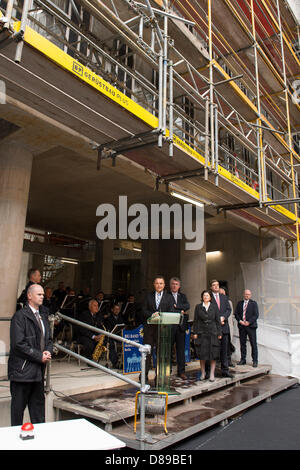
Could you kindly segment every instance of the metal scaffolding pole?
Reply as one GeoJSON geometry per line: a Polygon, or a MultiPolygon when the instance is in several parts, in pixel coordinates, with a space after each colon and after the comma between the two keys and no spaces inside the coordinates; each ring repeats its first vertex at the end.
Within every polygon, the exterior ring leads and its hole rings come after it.
{"type": "Polygon", "coordinates": [[[98,363],[72,351],[56,343],[55,342],[55,347],[59,350],[76,358],[82,360],[88,364],[122,380],[129,384],[139,388],[141,393],[140,420],[140,433],[138,439],[140,442],[140,449],[144,450],[146,439],[147,441],[147,436],[145,432],[145,405],[144,394],[148,392],[150,387],[146,383],[146,355],[151,353],[151,345],[143,345],[106,331],[80,321],[57,312],[62,319],[81,327],[86,328],[98,334],[102,334],[109,338],[137,347],[141,354],[141,384],[135,381],[126,376],[124,376],[99,364],[98,363]]]}
{"type": "Polygon", "coordinates": [[[256,84],[257,106],[258,113],[257,126],[257,151],[258,165],[259,187],[259,199],[260,203],[261,203],[267,200],[266,182],[265,167],[265,161],[263,147],[263,140],[261,114],[260,90],[259,77],[258,62],[257,49],[256,32],[254,12],[253,0],[251,0],[251,13],[252,31],[254,54],[255,68],[256,84]]]}
{"type": "Polygon", "coordinates": [[[24,43],[24,35],[28,19],[28,13],[31,0],[24,0],[24,2],[22,12],[21,23],[19,32],[20,36],[18,40],[15,56],[15,59],[14,59],[16,63],[20,63],[22,56],[23,47],[24,43]]]}
{"type": "Polygon", "coordinates": [[[174,112],[174,107],[173,98],[174,100],[173,93],[173,61],[169,61],[169,156],[173,158],[173,123],[174,115],[173,110],[174,112]]]}
{"type": "Polygon", "coordinates": [[[8,0],[7,5],[5,16],[6,20],[7,20],[6,25],[6,27],[10,27],[9,26],[11,20],[13,8],[14,2],[14,0],[8,0]]]}
{"type": "MultiPolygon", "coordinates": [[[[295,198],[297,197],[296,188],[295,174],[294,169],[294,161],[293,154],[291,150],[293,146],[292,139],[290,117],[288,88],[286,72],[285,55],[283,41],[281,18],[280,11],[279,0],[276,0],[277,8],[278,21],[280,42],[281,46],[282,65],[282,69],[284,81],[285,88],[284,93],[285,93],[286,113],[287,120],[288,136],[290,152],[290,160],[292,176],[293,197],[295,198]]],[[[296,232],[297,240],[298,260],[300,257],[300,248],[299,233],[299,229],[298,208],[297,203],[294,203],[294,209],[296,220],[296,232]]]]}
{"type": "Polygon", "coordinates": [[[211,155],[210,157],[212,170],[216,169],[215,168],[215,157],[214,134],[214,95],[213,72],[213,59],[212,36],[212,9],[211,0],[208,0],[208,28],[209,50],[209,84],[210,106],[210,133],[211,137],[210,146],[210,151],[211,155]]]}

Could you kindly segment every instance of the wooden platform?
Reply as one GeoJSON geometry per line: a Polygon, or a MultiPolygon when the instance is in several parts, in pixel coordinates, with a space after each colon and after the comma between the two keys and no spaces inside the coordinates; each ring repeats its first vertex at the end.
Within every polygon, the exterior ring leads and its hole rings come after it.
{"type": "Polygon", "coordinates": [[[200,371],[196,370],[187,373],[188,379],[184,381],[175,376],[171,376],[171,384],[178,394],[169,396],[167,423],[168,434],[165,434],[163,426],[163,416],[159,416],[146,420],[147,441],[142,444],[137,438],[139,429],[137,425],[137,435],[133,431],[134,408],[136,389],[128,385],[73,395],[66,397],[55,399],[53,405],[59,412],[60,416],[70,417],[70,413],[90,418],[111,433],[126,443],[128,447],[135,449],[159,450],[167,447],[205,429],[218,423],[222,423],[234,416],[286,389],[297,383],[297,379],[270,374],[271,367],[267,365],[260,365],[257,369],[247,365],[245,366],[238,366],[231,370],[234,376],[233,378],[223,378],[217,376],[215,382],[200,381],[200,371]]]}

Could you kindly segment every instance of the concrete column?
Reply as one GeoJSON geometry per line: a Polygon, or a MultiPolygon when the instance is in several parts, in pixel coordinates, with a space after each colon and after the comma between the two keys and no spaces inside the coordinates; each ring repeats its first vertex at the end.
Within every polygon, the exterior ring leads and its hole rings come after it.
{"type": "Polygon", "coordinates": [[[93,288],[94,293],[100,289],[106,294],[112,293],[113,262],[113,254],[114,240],[107,239],[105,240],[101,240],[97,239],[96,241],[95,260],[94,265],[93,288]]]}
{"type": "Polygon", "coordinates": [[[180,267],[180,240],[176,240],[172,239],[168,240],[150,240],[142,240],[142,249],[141,268],[142,280],[141,285],[145,292],[153,289],[153,280],[155,276],[162,275],[165,279],[167,289],[169,286],[169,279],[174,276],[179,277],[180,267]]]}
{"type": "MultiPolygon", "coordinates": [[[[29,190],[32,164],[32,154],[23,148],[14,144],[4,144],[0,148],[0,257],[1,261],[0,266],[0,318],[6,317],[10,317],[15,313],[19,276],[22,259],[23,242],[29,190]]],[[[9,339],[10,321],[1,321],[0,328],[0,337],[1,345],[5,344],[6,353],[9,349],[9,339]]],[[[0,376],[6,375],[6,367],[3,366],[3,360],[0,359],[2,363],[0,369],[0,376]]]]}
{"type": "Polygon", "coordinates": [[[201,301],[201,293],[207,286],[206,263],[206,247],[205,243],[201,250],[185,250],[185,244],[186,240],[181,240],[180,261],[180,275],[182,290],[187,296],[191,306],[189,314],[189,319],[193,320],[195,306],[201,301]]]}

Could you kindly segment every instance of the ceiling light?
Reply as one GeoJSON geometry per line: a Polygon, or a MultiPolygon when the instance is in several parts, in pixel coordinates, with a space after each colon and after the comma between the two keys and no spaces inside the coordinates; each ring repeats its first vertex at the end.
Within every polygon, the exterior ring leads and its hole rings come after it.
{"type": "Polygon", "coordinates": [[[197,206],[202,207],[204,206],[203,202],[200,201],[191,197],[185,195],[181,193],[179,193],[175,191],[170,191],[170,194],[175,197],[187,202],[188,202],[197,206]]]}
{"type": "Polygon", "coordinates": [[[73,264],[77,265],[78,263],[79,262],[75,260],[65,259],[61,259],[61,261],[62,263],[73,264]]]}

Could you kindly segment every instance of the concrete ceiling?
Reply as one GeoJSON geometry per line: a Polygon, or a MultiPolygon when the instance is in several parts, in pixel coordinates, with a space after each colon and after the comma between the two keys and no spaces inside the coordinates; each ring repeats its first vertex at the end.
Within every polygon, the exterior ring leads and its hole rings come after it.
{"type": "MultiPolygon", "coordinates": [[[[16,143],[31,151],[34,155],[28,205],[26,225],[34,228],[63,234],[68,236],[90,240],[95,240],[97,223],[100,219],[96,215],[97,206],[102,203],[111,203],[118,208],[118,196],[128,195],[128,205],[139,202],[148,205],[152,203],[169,203],[180,202],[166,193],[165,185],[160,185],[159,190],[155,191],[155,177],[142,166],[123,156],[118,156],[115,168],[110,160],[103,160],[100,171],[97,171],[97,152],[92,148],[90,139],[67,126],[52,119],[12,98],[7,97],[7,104],[0,107],[0,119],[5,119],[5,128],[10,130],[2,134],[1,144],[12,142],[16,143]]],[[[257,226],[237,217],[234,213],[216,215],[216,210],[206,205],[206,233],[221,232],[243,229],[257,235],[257,226]]],[[[193,183],[186,180],[187,189],[193,189],[193,183]]]]}
{"type": "MultiPolygon", "coordinates": [[[[96,160],[86,159],[72,150],[58,146],[35,157],[33,164],[28,207],[27,225],[33,226],[86,239],[95,240],[95,231],[96,225],[100,218],[96,216],[96,208],[103,203],[111,203],[118,209],[118,196],[128,196],[128,205],[135,203],[151,204],[150,203],[174,202],[173,198],[167,194],[154,190],[142,182],[125,175],[116,168],[112,167],[110,162],[98,172],[96,168],[96,160]]],[[[126,168],[130,170],[129,163],[126,168]]]]}

